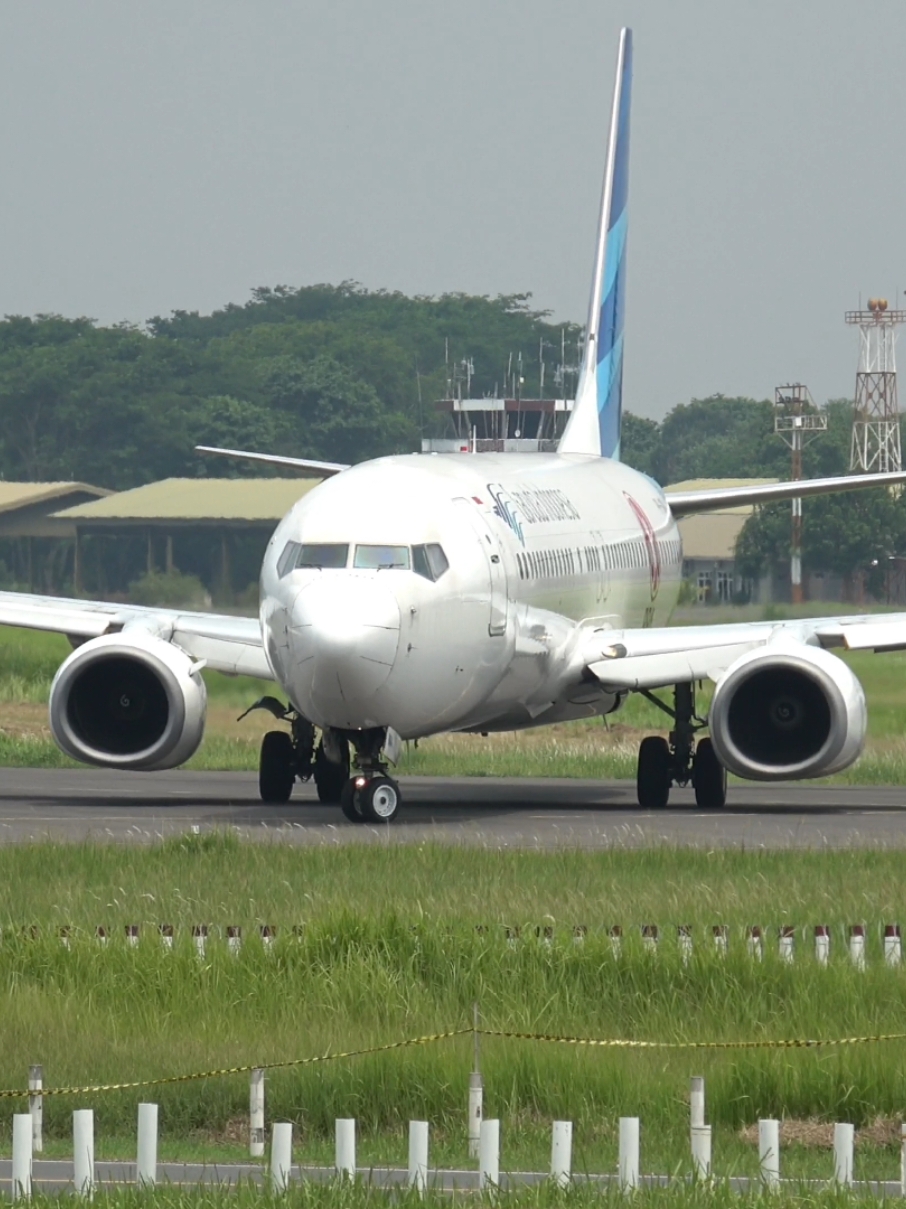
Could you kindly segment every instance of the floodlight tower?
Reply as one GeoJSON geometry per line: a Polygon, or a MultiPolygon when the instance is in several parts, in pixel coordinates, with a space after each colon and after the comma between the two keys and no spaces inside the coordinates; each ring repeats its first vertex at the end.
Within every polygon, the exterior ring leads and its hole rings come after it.
{"type": "MultiPolygon", "coordinates": [[[[802,478],[802,448],[828,427],[827,416],[819,412],[812,401],[808,388],[800,383],[775,387],[775,417],[774,430],[791,449],[791,479],[796,482],[802,478]]],[[[798,497],[792,500],[791,567],[791,597],[793,605],[803,602],[802,574],[802,500],[798,497]]]]}
{"type": "Polygon", "coordinates": [[[871,298],[868,302],[868,309],[845,312],[845,322],[860,327],[860,358],[856,381],[855,405],[850,468],[853,472],[882,473],[902,470],[902,461],[895,357],[896,327],[906,321],[906,310],[888,309],[888,300],[871,298]]]}

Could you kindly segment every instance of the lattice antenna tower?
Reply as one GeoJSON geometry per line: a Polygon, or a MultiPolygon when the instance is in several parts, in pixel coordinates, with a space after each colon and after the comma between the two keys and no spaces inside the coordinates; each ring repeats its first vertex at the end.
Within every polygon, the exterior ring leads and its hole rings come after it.
{"type": "MultiPolygon", "coordinates": [[[[774,431],[791,448],[791,479],[796,482],[802,478],[802,448],[822,432],[826,431],[828,424],[827,416],[819,412],[812,401],[809,390],[804,384],[797,383],[775,387],[775,414],[774,431]]],[[[802,500],[798,497],[792,500],[791,553],[791,597],[794,604],[802,603],[804,597],[802,585],[802,500]]]]}
{"type": "Polygon", "coordinates": [[[906,321],[906,310],[889,309],[887,300],[871,298],[867,308],[844,313],[846,323],[860,328],[860,360],[856,378],[855,409],[852,437],[850,469],[855,472],[870,473],[883,473],[902,470],[902,459],[895,356],[896,327],[906,321]]]}

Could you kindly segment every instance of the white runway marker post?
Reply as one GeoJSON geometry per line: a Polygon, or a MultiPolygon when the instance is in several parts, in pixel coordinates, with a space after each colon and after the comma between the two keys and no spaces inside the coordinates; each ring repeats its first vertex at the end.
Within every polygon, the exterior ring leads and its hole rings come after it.
{"type": "Polygon", "coordinates": [[[612,957],[619,958],[622,951],[622,943],[623,931],[621,925],[613,925],[609,930],[609,935],[612,957]]]}
{"type": "Polygon", "coordinates": [[[124,926],[127,943],[130,947],[134,947],[138,945],[140,932],[139,925],[135,924],[128,924],[124,926]]]}
{"type": "Polygon", "coordinates": [[[691,960],[693,949],[692,927],[691,923],[686,925],[679,925],[677,929],[677,938],[681,964],[685,966],[691,960]]]}
{"type": "Polygon", "coordinates": [[[714,925],[712,930],[715,949],[719,956],[724,957],[728,954],[729,930],[728,925],[714,925]]]}
{"type": "Polygon", "coordinates": [[[498,1187],[500,1178],[500,1122],[496,1119],[486,1119],[482,1121],[479,1152],[479,1189],[484,1190],[498,1187]]]}
{"type": "Polygon", "coordinates": [[[160,924],[159,930],[162,946],[167,951],[172,950],[174,943],[174,927],[170,924],[160,924]]]}
{"type": "Polygon", "coordinates": [[[429,1148],[429,1123],[425,1121],[409,1121],[408,1177],[407,1182],[409,1188],[417,1191],[420,1195],[424,1195],[427,1185],[427,1179],[429,1148]]]}
{"type": "Polygon", "coordinates": [[[73,1111],[73,1173],[75,1193],[90,1199],[93,1195],[95,1187],[94,1141],[94,1114],[91,1108],[73,1111]]]}
{"type": "Polygon", "coordinates": [[[72,930],[71,926],[66,925],[59,928],[58,934],[62,947],[68,950],[71,949],[71,940],[72,930]]]}
{"type": "Polygon", "coordinates": [[[648,925],[643,925],[641,930],[642,934],[643,948],[645,951],[652,955],[656,954],[659,941],[659,930],[657,924],[650,924],[648,925]]]}
{"type": "Polygon", "coordinates": [[[574,945],[581,945],[585,943],[588,931],[587,925],[577,925],[573,927],[572,934],[574,945]]]}
{"type": "Polygon", "coordinates": [[[108,940],[108,936],[106,928],[100,925],[95,928],[95,936],[99,945],[106,946],[108,940]]]}
{"type": "Polygon", "coordinates": [[[906,1122],[901,1125],[901,1144],[900,1173],[901,1195],[906,1197],[906,1122]]]}
{"type": "Polygon", "coordinates": [[[814,937],[815,957],[818,964],[826,966],[829,960],[830,944],[830,932],[828,926],[824,925],[816,925],[814,929],[814,937]]]}
{"type": "Polygon", "coordinates": [[[854,1128],[852,1123],[837,1123],[834,1127],[834,1179],[839,1186],[852,1186],[853,1178],[854,1128]]]}
{"type": "Polygon", "coordinates": [[[356,1175],[356,1150],[355,1119],[337,1119],[335,1123],[336,1136],[335,1149],[335,1168],[337,1177],[342,1180],[354,1180],[356,1175]]]}
{"type": "Polygon", "coordinates": [[[571,1178],[571,1164],[573,1125],[571,1121],[554,1121],[552,1128],[552,1142],[550,1175],[552,1180],[557,1186],[564,1188],[569,1185],[571,1178]]]}
{"type": "Polygon", "coordinates": [[[640,1156],[640,1125],[639,1118],[619,1118],[619,1158],[618,1162],[619,1182],[621,1190],[628,1191],[636,1189],[639,1184],[640,1156]]]}
{"type": "Polygon", "coordinates": [[[712,1130],[710,1125],[703,1125],[691,1129],[691,1152],[693,1177],[698,1181],[710,1179],[711,1169],[712,1130]]]}
{"type": "Polygon", "coordinates": [[[251,1071],[250,1082],[250,1138],[249,1147],[250,1157],[255,1158],[263,1157],[265,1148],[265,1098],[264,1069],[256,1068],[251,1071]]]}
{"type": "Polygon", "coordinates": [[[759,1159],[762,1179],[767,1189],[775,1189],[779,1187],[780,1177],[780,1146],[779,1121],[774,1119],[765,1119],[758,1122],[759,1145],[759,1159]]]}
{"type": "Polygon", "coordinates": [[[901,964],[902,954],[901,927],[897,924],[886,924],[884,930],[884,953],[885,961],[888,966],[897,966],[901,964]]]}
{"type": "Polygon", "coordinates": [[[273,1125],[270,1170],[270,1179],[272,1191],[276,1194],[284,1194],[288,1189],[290,1180],[292,1157],[292,1134],[293,1128],[291,1122],[278,1122],[273,1125]]]}
{"type": "Polygon", "coordinates": [[[690,1128],[695,1129],[705,1126],[705,1082],[703,1076],[692,1076],[690,1086],[690,1128]]]}
{"type": "Polygon", "coordinates": [[[43,1065],[37,1064],[30,1066],[28,1083],[29,1093],[29,1110],[32,1121],[32,1149],[34,1153],[43,1153],[43,1065]]]}
{"type": "Polygon", "coordinates": [[[259,929],[259,933],[262,946],[269,953],[273,948],[276,932],[276,927],[269,925],[261,925],[259,929]]]}
{"type": "Polygon", "coordinates": [[[750,926],[747,930],[747,949],[750,956],[755,960],[761,961],[763,958],[763,934],[760,926],[750,926]]]}
{"type": "Polygon", "coordinates": [[[153,1187],[157,1180],[158,1116],[158,1105],[153,1103],[139,1103],[138,1108],[136,1181],[139,1186],[153,1187]]]}
{"type": "Polygon", "coordinates": [[[240,953],[242,945],[242,930],[241,926],[227,926],[227,941],[228,951],[231,955],[236,956],[240,953]]]}
{"type": "Polygon", "coordinates": [[[792,964],[794,960],[794,952],[795,928],[791,925],[782,925],[779,931],[779,952],[780,960],[788,964],[792,964]]]}
{"type": "Polygon", "coordinates": [[[483,1080],[480,1070],[480,1035],[479,1031],[480,1016],[478,1003],[473,1003],[473,1068],[469,1080],[468,1103],[468,1149],[469,1157],[474,1159],[479,1157],[480,1132],[483,1115],[483,1080]]]}
{"type": "Polygon", "coordinates": [[[208,933],[208,929],[207,925],[192,925],[192,936],[197,956],[199,960],[204,960],[206,953],[206,948],[208,933]]]}
{"type": "Polygon", "coordinates": [[[13,1114],[12,1169],[12,1197],[13,1201],[31,1198],[32,1160],[32,1118],[30,1113],[13,1114]]]}
{"type": "Polygon", "coordinates": [[[860,971],[865,971],[865,930],[863,925],[857,924],[849,927],[849,944],[850,956],[853,966],[860,971]]]}

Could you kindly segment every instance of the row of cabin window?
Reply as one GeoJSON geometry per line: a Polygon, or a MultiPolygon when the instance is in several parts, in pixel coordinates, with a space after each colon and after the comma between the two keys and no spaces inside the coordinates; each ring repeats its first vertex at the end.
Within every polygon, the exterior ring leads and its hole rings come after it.
{"type": "MultiPolygon", "coordinates": [[[[648,556],[644,542],[636,540],[615,546],[583,547],[581,563],[579,559],[579,551],[561,549],[517,554],[520,578],[526,579],[560,577],[580,573],[583,566],[585,571],[595,570],[642,569],[648,566],[648,556]]],[[[673,539],[665,542],[660,542],[661,556],[671,562],[679,560],[679,540],[673,539]]]]}

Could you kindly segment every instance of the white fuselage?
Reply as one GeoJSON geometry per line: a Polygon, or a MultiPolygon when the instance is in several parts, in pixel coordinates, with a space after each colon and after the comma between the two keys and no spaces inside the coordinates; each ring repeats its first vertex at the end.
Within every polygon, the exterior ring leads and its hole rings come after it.
{"type": "Polygon", "coordinates": [[[574,656],[588,630],[665,625],[676,602],[683,559],[678,531],[662,491],[652,480],[615,461],[585,456],[459,454],[393,456],[356,466],[323,483],[298,502],[277,527],[264,558],[261,582],[261,622],[268,662],[297,710],[316,726],[346,730],[392,727],[405,739],[456,729],[513,729],[607,712],[620,703],[586,678],[574,656]],[[294,566],[288,551],[348,547],[342,566],[294,566]],[[424,548],[441,546],[447,568],[435,579],[424,573],[424,548]],[[360,566],[376,547],[395,548],[397,564],[376,569],[360,566]]]}

